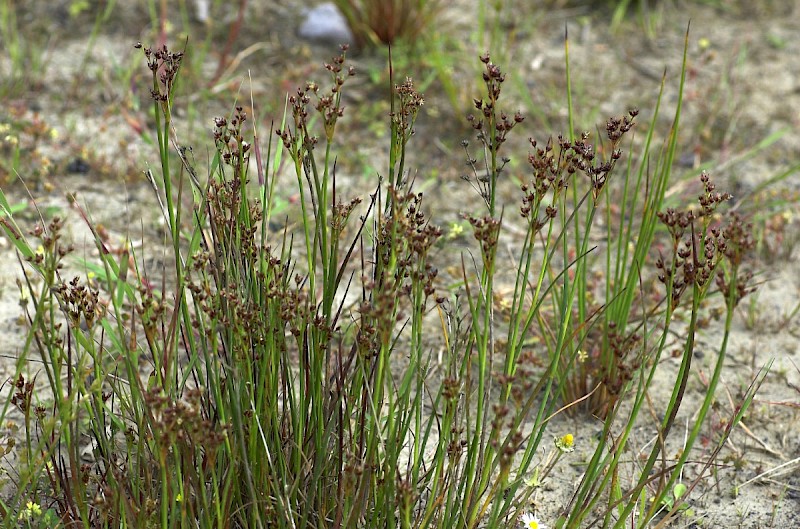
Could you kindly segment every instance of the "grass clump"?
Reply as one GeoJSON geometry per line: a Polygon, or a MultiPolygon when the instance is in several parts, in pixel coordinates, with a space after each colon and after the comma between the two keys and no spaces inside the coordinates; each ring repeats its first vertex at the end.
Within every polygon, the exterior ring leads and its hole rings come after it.
{"type": "Polygon", "coordinates": [[[402,42],[411,42],[423,35],[430,29],[441,9],[442,5],[440,0],[335,0],[335,3],[344,15],[355,36],[357,45],[390,45],[402,42]]]}
{"type": "MultiPolygon", "coordinates": [[[[697,209],[660,211],[675,152],[680,106],[666,145],[654,156],[652,124],[640,158],[619,173],[624,147],[638,112],[607,121],[604,144],[591,144],[589,133],[569,133],[540,143],[531,139],[525,177],[511,174],[506,139],[525,119],[500,108],[505,75],[486,53],[481,58],[485,88],[470,119],[481,156],[473,157],[464,141],[471,174],[465,178],[484,202],[485,212],[466,216],[475,241],[472,261],[460,260],[461,290],[443,290],[434,249],[447,242],[430,220],[423,194],[415,191],[406,156],[423,99],[410,79],[392,85],[389,164],[369,198],[345,197],[336,175],[336,127],[345,110],[341,94],[353,72],[343,53],[327,64],[329,87],[310,82],[289,97],[283,124],[264,140],[241,105],[214,121],[214,146],[205,184],[175,132],[173,106],[183,53],[141,47],[150,70],[160,171],[147,171],[165,220],[169,262],[158,277],[144,266],[147,249],[136,250],[125,240],[117,248],[76,204],[96,240],[99,263],[84,263],[93,275],[66,279],[71,248],[62,241],[63,222],[56,218],[23,235],[1,193],[2,223],[29,272],[21,282],[28,331],[2,417],[6,422],[15,409],[20,443],[3,450],[17,457],[11,499],[0,505],[4,526],[91,527],[507,527],[540,524],[529,504],[563,457],[594,440],[577,432],[548,437],[548,425],[589,397],[604,426],[582,469],[585,478],[551,521],[554,527],[663,525],[681,510],[699,480],[677,487],[719,382],[735,306],[750,290],[743,257],[752,246],[748,225],[737,216],[719,217],[725,199],[706,175],[697,209]],[[716,287],[724,303],[725,333],[695,426],[677,460],[669,457],[671,431],[685,397],[700,306],[716,287]],[[677,380],[662,419],[652,424],[639,417],[668,346],[674,314],[682,306],[688,315],[677,380]],[[297,230],[277,228],[273,207],[284,160],[297,186],[302,223],[297,230]],[[657,439],[643,467],[629,480],[622,479],[623,457],[635,427],[645,424],[657,439]],[[518,209],[525,229],[510,267],[497,253],[509,223],[507,212],[518,209]],[[590,266],[598,253],[606,264],[604,301],[590,298],[590,266]],[[604,249],[591,244],[600,216],[624,221],[604,249]],[[518,178],[522,197],[507,209],[499,192],[504,180],[518,178]],[[643,286],[648,267],[665,288],[659,300],[649,304],[643,286]],[[499,308],[499,275],[510,270],[514,277],[512,299],[499,308]],[[659,223],[664,227],[671,252],[650,261],[659,223]],[[542,347],[530,349],[532,335],[542,347]]],[[[751,401],[760,377],[745,395],[715,450],[705,455],[701,478],[751,401]]]]}

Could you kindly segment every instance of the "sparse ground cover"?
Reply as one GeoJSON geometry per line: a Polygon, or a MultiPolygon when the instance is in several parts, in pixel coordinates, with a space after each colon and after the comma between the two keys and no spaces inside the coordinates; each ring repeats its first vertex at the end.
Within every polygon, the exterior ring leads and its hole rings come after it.
{"type": "Polygon", "coordinates": [[[798,119],[796,2],[701,2],[582,6],[575,3],[422,3],[412,29],[394,30],[387,13],[358,42],[375,43],[395,31],[413,33],[415,42],[395,41],[390,62],[385,48],[338,51],[305,44],[293,37],[300,9],[288,3],[212,3],[213,23],[195,23],[192,3],[26,4],[4,1],[0,13],[3,43],[2,184],[3,450],[2,524],[7,527],[522,527],[793,527],[799,525],[797,310],[798,119]]]}

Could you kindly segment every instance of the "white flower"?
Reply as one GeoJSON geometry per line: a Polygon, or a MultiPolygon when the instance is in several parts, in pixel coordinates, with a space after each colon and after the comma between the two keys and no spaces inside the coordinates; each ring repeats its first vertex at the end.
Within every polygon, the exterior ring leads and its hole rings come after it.
{"type": "Polygon", "coordinates": [[[541,524],[536,516],[532,514],[528,513],[524,513],[521,518],[523,524],[525,529],[547,529],[545,525],[541,524]]]}

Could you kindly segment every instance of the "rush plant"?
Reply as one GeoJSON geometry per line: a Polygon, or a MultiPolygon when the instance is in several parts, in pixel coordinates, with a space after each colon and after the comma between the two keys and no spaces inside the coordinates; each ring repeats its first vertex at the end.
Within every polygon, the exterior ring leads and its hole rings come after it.
{"type": "Polygon", "coordinates": [[[429,30],[441,6],[440,0],[336,0],[335,3],[345,16],[354,34],[357,44],[384,45],[398,44],[402,41],[409,42],[421,37],[429,30]]]}
{"type": "MultiPolygon", "coordinates": [[[[281,125],[264,137],[242,104],[212,121],[213,156],[200,167],[175,131],[177,89],[184,53],[139,45],[150,73],[158,164],[146,173],[163,217],[165,246],[136,249],[128,240],[114,241],[75,203],[95,239],[97,258],[75,261],[60,218],[44,220],[26,235],[2,192],[0,222],[28,272],[19,282],[27,333],[0,419],[13,422],[21,442],[2,449],[18,459],[11,498],[0,503],[3,526],[268,528],[379,527],[425,528],[539,526],[538,513],[528,513],[528,501],[578,444],[590,447],[582,481],[551,523],[555,527],[664,525],[679,512],[697,484],[679,480],[713,402],[725,358],[734,309],[749,291],[746,254],[753,246],[749,225],[737,215],[720,216],[728,195],[717,191],[707,174],[696,209],[663,209],[663,189],[675,156],[680,106],[662,151],[653,156],[654,117],[637,163],[624,158],[639,112],[608,119],[599,144],[569,124],[565,134],[531,143],[524,165],[512,165],[508,139],[525,123],[522,114],[504,111],[505,72],[486,53],[480,57],[484,84],[469,121],[476,137],[463,142],[470,173],[462,180],[479,194],[482,211],[465,215],[474,240],[457,267],[462,287],[447,291],[440,278],[442,231],[431,223],[426,199],[416,188],[407,156],[424,100],[411,79],[391,80],[389,163],[366,198],[346,190],[336,173],[338,123],[346,111],[342,94],[354,72],[343,52],[326,65],[327,83],[308,82],[289,96],[281,125]],[[695,424],[675,459],[667,451],[689,381],[700,304],[716,291],[724,305],[724,335],[695,424]],[[677,310],[687,315],[675,385],[661,419],[651,424],[639,417],[670,340],[677,310]],[[575,408],[585,400],[604,425],[597,440],[574,431],[547,436],[565,408],[575,408]],[[635,428],[645,427],[656,440],[641,467],[622,473],[635,428]],[[277,194],[291,185],[297,194],[295,227],[276,217],[277,194]],[[500,242],[509,236],[512,215],[523,227],[510,261],[499,256],[500,242]],[[648,271],[663,288],[659,301],[649,304],[642,294],[648,271]],[[600,218],[623,227],[599,229],[610,241],[603,247],[593,245],[600,218]],[[500,191],[511,182],[519,185],[518,202],[506,205],[500,191]],[[511,300],[500,306],[502,277],[513,276],[511,300]],[[168,255],[160,271],[144,265],[152,254],[168,255]],[[599,261],[607,285],[593,285],[592,267],[599,261]],[[652,250],[659,228],[666,243],[661,254],[652,250]]],[[[707,471],[754,396],[763,372],[740,402],[720,440],[702,463],[707,471]]]]}

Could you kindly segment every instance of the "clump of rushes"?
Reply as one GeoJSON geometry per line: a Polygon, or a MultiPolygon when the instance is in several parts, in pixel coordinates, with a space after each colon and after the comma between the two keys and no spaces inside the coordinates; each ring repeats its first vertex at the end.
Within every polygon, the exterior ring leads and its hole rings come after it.
{"type": "MultiPolygon", "coordinates": [[[[735,304],[731,295],[726,295],[726,333],[720,345],[714,374],[698,413],[699,419],[686,440],[679,460],[669,466],[666,442],[681,405],[689,376],[700,307],[709,294],[716,275],[723,269],[726,289],[744,295],[751,290],[745,286],[747,278],[740,273],[741,259],[734,265],[719,249],[735,243],[719,239],[723,231],[739,241],[734,246],[743,250],[747,245],[741,236],[713,227],[717,207],[731,197],[716,191],[708,175],[700,177],[705,190],[699,200],[698,213],[669,211],[662,213],[663,198],[675,155],[681,111],[680,96],[669,138],[655,161],[651,161],[651,146],[656,118],[652,118],[637,167],[629,163],[620,186],[606,190],[605,197],[593,195],[595,204],[605,202],[608,245],[597,261],[605,262],[604,273],[590,276],[586,263],[591,252],[587,244],[592,208],[579,224],[580,213],[561,217],[565,223],[571,220],[576,236],[572,246],[563,239],[562,250],[564,262],[575,259],[574,284],[578,286],[576,299],[571,290],[561,290],[555,299],[576,300],[574,307],[564,308],[562,302],[554,302],[554,311],[570,311],[573,318],[567,332],[567,362],[559,366],[567,375],[566,402],[588,402],[590,410],[604,420],[602,439],[589,462],[583,480],[556,526],[579,527],[590,516],[599,516],[602,526],[622,526],[635,518],[637,527],[645,527],[657,514],[682,471],[711,403],[724,360],[735,304]],[[642,473],[627,487],[619,481],[619,465],[656,372],[665,349],[673,346],[667,342],[680,299],[691,292],[688,323],[680,334],[688,337],[681,347],[682,364],[662,422],[656,426],[657,437],[642,473]],[[656,259],[654,272],[668,287],[660,302],[650,303],[642,288],[658,224],[666,225],[673,242],[673,260],[656,259]],[[655,462],[662,466],[653,477],[655,462]],[[653,174],[647,174],[649,167],[657,167],[653,174]],[[623,432],[611,437],[616,428],[623,432]],[[627,402],[624,414],[620,404],[627,402]]],[[[750,402],[764,375],[761,371],[728,424],[735,425],[750,402]]],[[[551,355],[559,353],[560,345],[553,337],[547,341],[551,355]]],[[[616,121],[607,126],[608,133],[627,124],[616,121]]],[[[704,470],[712,463],[720,448],[708,455],[704,470]]],[[[679,94],[684,91],[686,51],[679,94]]],[[[741,226],[741,220],[733,217],[730,226],[741,226]]],[[[581,201],[573,187],[573,204],[581,201]]],[[[539,332],[552,336],[548,325],[539,332]]]]}
{"type": "MultiPolygon", "coordinates": [[[[623,142],[635,127],[638,109],[630,110],[628,115],[609,119],[605,127],[606,143],[590,145],[588,132],[581,133],[580,139],[559,142],[560,148],[571,147],[575,152],[571,157],[577,165],[572,171],[584,171],[589,180],[589,190],[573,184],[569,198],[572,210],[560,209],[559,220],[561,226],[571,225],[570,234],[559,239],[560,263],[574,263],[559,294],[554,296],[550,310],[556,314],[571,311],[566,326],[557,333],[548,322],[540,319],[538,333],[543,337],[551,356],[558,355],[560,359],[559,369],[568,374],[561,390],[564,403],[573,411],[582,409],[603,419],[614,416],[616,407],[644,362],[643,352],[647,343],[648,320],[657,309],[649,305],[649,299],[642,288],[643,276],[659,222],[658,217],[670,177],[676,148],[681,109],[679,101],[668,141],[655,161],[652,145],[661,99],[660,93],[635,166],[632,157],[618,178],[608,179],[621,156],[623,142]],[[598,214],[604,216],[606,245],[590,247],[595,220],[598,214]]],[[[570,126],[572,130],[572,100],[568,82],[567,97],[570,126]]],[[[570,77],[569,42],[566,38],[566,64],[568,81],[570,77]]],[[[551,279],[563,270],[557,268],[548,273],[551,279]]],[[[575,133],[571,130],[568,138],[576,138],[575,133]]],[[[679,92],[683,89],[683,75],[679,92]]]]}
{"type": "MultiPolygon", "coordinates": [[[[714,400],[715,391],[724,362],[735,307],[743,297],[754,290],[747,285],[753,274],[743,270],[743,256],[754,247],[749,226],[733,211],[721,225],[718,207],[731,198],[730,194],[717,192],[709,176],[703,172],[700,178],[705,190],[699,197],[697,208],[678,211],[671,209],[658,213],[658,217],[669,233],[671,256],[666,259],[662,254],[655,262],[658,280],[666,287],[657,330],[650,332],[650,340],[637,340],[640,361],[618,385],[624,396],[633,384],[632,409],[627,418],[619,420],[625,425],[624,433],[614,440],[614,452],[606,453],[598,448],[564,518],[565,527],[578,526],[600,499],[598,493],[612,485],[604,518],[604,525],[618,524],[635,514],[636,527],[644,527],[659,514],[667,514],[658,525],[663,526],[678,513],[678,509],[665,510],[666,499],[682,472],[714,400]],[[662,420],[657,428],[657,439],[638,479],[627,490],[616,481],[619,459],[627,443],[638,412],[646,397],[644,393],[653,380],[663,351],[668,348],[667,338],[671,330],[674,315],[678,309],[689,311],[689,321],[682,333],[687,336],[680,348],[681,363],[672,393],[662,420]],[[725,332],[718,350],[716,364],[699,409],[695,414],[696,421],[685,440],[678,460],[669,464],[666,443],[684,398],[691,367],[701,305],[710,293],[715,284],[725,303],[725,332]],[[688,295],[691,299],[685,310],[681,302],[688,295]]],[[[689,488],[689,493],[698,484],[718,454],[723,444],[748,407],[769,366],[760,372],[727,424],[722,440],[703,463],[703,468],[689,488]]],[[[612,417],[617,417],[616,407],[606,416],[604,435],[608,435],[612,417]]]]}
{"type": "MultiPolygon", "coordinates": [[[[593,310],[581,292],[588,285],[589,237],[598,212],[608,211],[623,139],[632,128],[636,112],[607,121],[608,146],[593,146],[588,133],[531,143],[518,210],[526,229],[513,267],[516,281],[504,323],[496,315],[495,276],[507,266],[497,255],[505,223],[498,191],[511,165],[503,150],[508,135],[524,118],[499,108],[505,73],[483,55],[485,95],[475,101],[476,115],[471,120],[483,158],[469,158],[469,181],[485,203],[486,213],[468,217],[477,249],[474,274],[462,263],[464,294],[438,294],[434,249],[443,232],[430,223],[423,194],[414,190],[405,155],[423,99],[410,79],[392,86],[390,164],[364,206],[360,197],[343,197],[336,184],[336,125],[345,112],[341,92],[354,72],[343,53],[327,64],[329,88],[310,82],[290,97],[283,122],[264,147],[242,105],[213,120],[214,153],[203,184],[174,130],[172,109],[183,53],[143,48],[151,76],[161,174],[146,173],[159,198],[173,259],[160,278],[149,277],[128,240],[114,241],[74,202],[95,237],[99,262],[84,262],[86,277],[62,278],[70,247],[61,241],[62,222],[56,219],[24,236],[0,191],[0,223],[31,271],[21,283],[28,333],[0,422],[12,407],[22,416],[19,472],[12,500],[0,504],[8,528],[23,520],[56,518],[68,527],[163,527],[304,528],[333,527],[509,527],[523,519],[529,527],[551,526],[524,512],[525,504],[576,442],[571,433],[557,438],[547,457],[539,459],[547,428],[578,379],[604,387],[603,430],[582,482],[554,527],[646,525],[659,515],[663,525],[678,511],[664,507],[711,407],[724,360],[734,307],[750,290],[744,257],[753,245],[749,226],[736,215],[719,224],[719,207],[727,199],[704,174],[704,193],[695,212],[662,211],[664,168],[649,186],[636,184],[649,219],[626,227],[606,250],[609,288],[603,310],[593,310]],[[676,463],[668,465],[665,446],[686,392],[699,307],[716,285],[726,303],[725,336],[697,420],[676,463]],[[677,382],[645,467],[628,484],[619,466],[667,342],[674,313],[687,307],[690,314],[677,382]],[[624,253],[633,232],[649,245],[657,221],[670,233],[672,254],[660,257],[656,270],[666,290],[661,308],[645,307],[641,322],[627,322],[633,301],[615,313],[612,306],[628,295],[627,273],[643,271],[649,246],[624,253]],[[282,153],[291,159],[302,218],[298,233],[276,232],[270,219],[282,153]],[[594,343],[616,364],[598,364],[590,379],[572,361],[594,343]],[[434,362],[426,317],[435,310],[441,319],[443,354],[434,362]],[[530,350],[528,338],[540,334],[543,351],[530,350]],[[39,360],[43,378],[25,370],[39,360]]],[[[751,401],[760,379],[749,390],[699,476],[707,469],[751,401]]],[[[658,167],[670,167],[675,145],[671,142],[658,167]]],[[[636,211],[623,199],[626,220],[636,211]]]]}
{"type": "MultiPolygon", "coordinates": [[[[521,475],[533,467],[535,474],[549,468],[548,464],[534,465],[534,458],[543,436],[545,423],[555,413],[555,406],[574,373],[569,367],[573,334],[572,316],[578,282],[569,278],[585,272],[588,235],[604,189],[621,155],[619,147],[625,134],[631,130],[637,110],[622,118],[610,118],[606,130],[610,144],[608,160],[600,160],[586,132],[575,140],[561,136],[542,145],[531,138],[531,152],[527,158],[530,180],[522,185],[520,214],[527,224],[516,267],[515,289],[507,307],[509,323],[505,341],[495,339],[494,278],[498,270],[495,257],[502,221],[497,218],[498,183],[510,159],[499,152],[510,131],[525,119],[518,112],[512,116],[498,108],[505,76],[486,54],[480,58],[485,67],[486,98],[474,100],[480,116],[468,116],[483,152],[481,163],[467,152],[467,163],[473,174],[464,177],[485,202],[489,216],[469,219],[481,249],[480,289],[474,295],[469,287],[467,292],[477,359],[476,412],[473,437],[468,446],[476,450],[468,453],[465,510],[472,506],[472,516],[483,515],[486,505],[470,497],[474,490],[485,490],[496,469],[500,472],[494,487],[506,489],[509,497],[519,490],[523,480],[509,480],[510,454],[521,449],[519,428],[530,414],[534,418],[517,470],[521,475]],[[526,367],[532,356],[525,350],[526,339],[536,322],[550,353],[546,370],[535,383],[525,382],[532,374],[526,367]],[[490,391],[497,384],[500,403],[493,406],[495,415],[512,417],[508,421],[486,420],[490,391]],[[566,246],[571,236],[567,229],[577,225],[575,235],[580,253],[566,246]],[[554,258],[559,248],[564,250],[564,260],[559,264],[554,258]],[[573,223],[581,214],[586,221],[582,224],[573,223]],[[553,303],[552,313],[545,310],[545,303],[553,303]],[[510,403],[515,405],[515,413],[510,413],[510,403]],[[487,442],[489,447],[478,451],[487,442]]],[[[497,503],[492,514],[503,512],[497,503]]]]}
{"type": "Polygon", "coordinates": [[[345,16],[359,46],[370,45],[388,45],[397,44],[402,41],[412,42],[430,28],[441,8],[442,4],[440,0],[334,0],[337,6],[345,16]]]}

